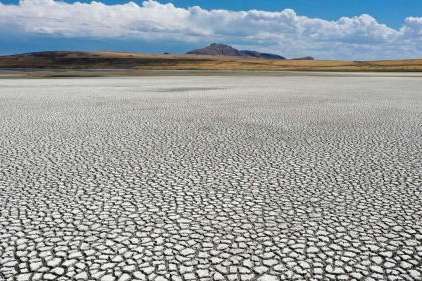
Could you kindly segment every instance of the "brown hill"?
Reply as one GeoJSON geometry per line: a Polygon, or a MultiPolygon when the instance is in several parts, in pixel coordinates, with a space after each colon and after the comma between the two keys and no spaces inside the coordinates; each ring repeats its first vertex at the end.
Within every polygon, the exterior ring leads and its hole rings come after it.
{"type": "Polygon", "coordinates": [[[40,52],[7,56],[0,56],[0,69],[32,69],[95,70],[129,70],[133,71],[146,70],[205,70],[244,71],[422,71],[422,60],[416,60],[354,61],[312,60],[270,60],[247,57],[212,56],[192,55],[156,55],[137,53],[103,52],[40,52]]]}

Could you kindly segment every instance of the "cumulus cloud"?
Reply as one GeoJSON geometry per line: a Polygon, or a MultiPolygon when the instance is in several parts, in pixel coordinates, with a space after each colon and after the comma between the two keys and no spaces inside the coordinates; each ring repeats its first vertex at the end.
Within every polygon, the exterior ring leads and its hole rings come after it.
{"type": "Polygon", "coordinates": [[[241,48],[246,47],[264,51],[272,51],[292,56],[299,55],[313,55],[318,57],[373,58],[403,55],[411,56],[422,55],[420,44],[422,40],[422,18],[412,17],[406,18],[401,29],[395,29],[381,23],[371,16],[365,14],[353,17],[343,17],[335,21],[331,21],[298,15],[294,10],[289,9],[273,12],[254,10],[246,11],[208,10],[197,6],[189,8],[179,8],[171,4],[163,4],[153,0],[144,1],[141,6],[133,2],[117,5],[108,5],[100,2],[82,3],[69,3],[51,0],[23,0],[17,5],[0,4],[0,32],[14,32],[23,36],[27,34],[41,34],[62,37],[125,39],[132,39],[191,42],[201,43],[216,41],[229,43],[241,48]]]}

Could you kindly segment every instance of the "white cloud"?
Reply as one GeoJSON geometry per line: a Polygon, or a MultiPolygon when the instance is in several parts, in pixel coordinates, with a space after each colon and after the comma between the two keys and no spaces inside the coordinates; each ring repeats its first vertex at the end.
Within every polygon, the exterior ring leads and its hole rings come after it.
{"type": "Polygon", "coordinates": [[[405,24],[401,30],[401,32],[404,36],[404,38],[411,39],[417,39],[421,40],[422,38],[422,18],[420,17],[409,17],[405,19],[405,24]]]}
{"type": "Polygon", "coordinates": [[[46,34],[58,37],[132,39],[191,42],[202,43],[214,41],[229,43],[241,48],[246,47],[266,51],[273,51],[287,56],[310,55],[326,58],[378,58],[394,56],[398,57],[422,55],[422,47],[419,47],[422,40],[422,18],[412,17],[406,18],[401,29],[395,29],[380,23],[370,15],[362,15],[354,17],[345,17],[332,21],[298,15],[291,9],[274,12],[253,10],[247,11],[207,10],[199,7],[179,8],[171,4],[162,4],[153,0],[146,1],[141,5],[131,2],[119,5],[107,5],[100,2],[82,3],[68,3],[49,0],[23,0],[17,5],[0,4],[0,33],[13,31],[23,36],[27,34],[46,34]]]}

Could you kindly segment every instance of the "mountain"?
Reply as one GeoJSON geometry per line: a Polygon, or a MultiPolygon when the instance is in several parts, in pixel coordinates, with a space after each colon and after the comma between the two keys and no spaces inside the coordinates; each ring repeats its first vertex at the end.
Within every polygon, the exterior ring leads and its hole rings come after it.
{"type": "Polygon", "coordinates": [[[200,49],[198,49],[187,52],[187,54],[201,55],[222,56],[242,56],[241,52],[238,50],[230,46],[223,44],[219,44],[213,43],[207,47],[200,49]]]}
{"type": "Polygon", "coordinates": [[[238,50],[228,45],[222,44],[213,43],[205,48],[193,50],[186,53],[189,54],[197,55],[220,56],[225,56],[246,57],[244,58],[250,57],[264,59],[283,60],[286,58],[279,55],[267,53],[261,53],[256,51],[244,50],[238,50]]]}

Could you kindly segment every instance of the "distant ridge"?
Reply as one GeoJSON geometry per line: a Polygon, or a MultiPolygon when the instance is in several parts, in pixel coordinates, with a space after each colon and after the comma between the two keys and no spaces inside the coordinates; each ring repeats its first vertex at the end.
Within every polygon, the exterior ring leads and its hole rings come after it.
{"type": "Polygon", "coordinates": [[[267,59],[254,57],[255,53],[248,53],[248,55],[232,56],[228,54],[237,54],[236,49],[226,48],[222,50],[218,48],[215,50],[221,50],[220,55],[168,54],[151,54],[127,52],[48,51],[4,56],[0,56],[0,78],[5,76],[5,72],[12,70],[19,75],[70,76],[74,73],[85,73],[82,75],[98,75],[93,72],[104,71],[110,75],[141,75],[145,71],[153,70],[158,71],[223,71],[227,72],[246,71],[320,71],[387,72],[422,72],[422,59],[368,61],[312,60],[306,57],[297,59],[267,59]],[[39,74],[24,74],[29,72],[39,74]]]}
{"type": "Polygon", "coordinates": [[[204,48],[193,50],[186,53],[189,54],[197,55],[220,56],[226,56],[245,57],[265,59],[280,60],[285,60],[286,58],[282,56],[275,54],[267,53],[263,53],[255,51],[245,50],[239,50],[232,47],[228,45],[222,44],[213,43],[208,46],[204,48]]]}

